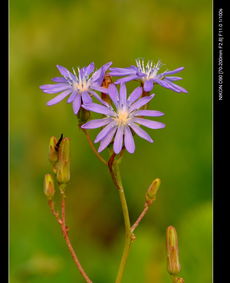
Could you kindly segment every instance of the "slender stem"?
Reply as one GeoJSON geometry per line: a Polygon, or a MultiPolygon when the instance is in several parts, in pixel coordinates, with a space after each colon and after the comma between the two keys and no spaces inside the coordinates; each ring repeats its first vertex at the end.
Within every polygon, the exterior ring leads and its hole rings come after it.
{"type": "Polygon", "coordinates": [[[134,231],[137,227],[141,221],[143,219],[149,208],[149,206],[145,203],[144,209],[143,210],[139,216],[136,221],[132,226],[131,228],[131,232],[135,232],[134,231]]]}
{"type": "Polygon", "coordinates": [[[103,164],[107,165],[107,161],[99,154],[93,143],[87,130],[82,128],[81,129],[84,133],[91,148],[96,156],[103,164]]]}
{"type": "Polygon", "coordinates": [[[121,259],[120,264],[117,275],[116,282],[116,283],[120,283],[121,282],[124,271],[128,256],[132,241],[132,234],[130,228],[130,222],[127,204],[124,191],[123,188],[119,190],[118,190],[121,203],[125,226],[125,240],[123,252],[121,259]]]}
{"type": "Polygon", "coordinates": [[[115,160],[116,155],[117,154],[113,153],[110,158],[108,164],[109,170],[114,183],[118,191],[121,204],[125,227],[125,240],[124,247],[120,263],[116,280],[116,283],[117,283],[121,282],[124,271],[128,256],[131,244],[133,239],[134,239],[134,235],[131,232],[130,227],[131,229],[129,214],[125,194],[122,183],[120,175],[119,168],[117,161],[118,160],[115,160]]]}
{"type": "Polygon", "coordinates": [[[65,195],[63,191],[61,191],[62,198],[61,203],[61,218],[60,220],[58,212],[55,209],[53,200],[49,200],[48,203],[52,213],[54,215],[61,227],[62,233],[65,240],[66,244],[75,263],[79,271],[87,283],[92,283],[92,282],[86,273],[81,265],[79,260],[73,248],[70,240],[68,234],[68,227],[66,226],[65,213],[65,195]]]}

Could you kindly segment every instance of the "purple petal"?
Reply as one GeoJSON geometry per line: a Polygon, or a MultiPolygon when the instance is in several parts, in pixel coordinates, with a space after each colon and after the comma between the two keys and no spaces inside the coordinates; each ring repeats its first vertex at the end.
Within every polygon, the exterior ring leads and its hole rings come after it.
{"type": "Polygon", "coordinates": [[[99,101],[103,104],[108,107],[110,105],[105,101],[95,92],[91,90],[89,90],[89,94],[90,93],[99,101]]]}
{"type": "Polygon", "coordinates": [[[135,149],[135,145],[132,133],[129,127],[127,127],[129,126],[125,127],[124,139],[124,143],[126,148],[129,153],[134,153],[135,149]]]}
{"type": "Polygon", "coordinates": [[[168,83],[169,87],[167,88],[169,88],[176,92],[188,93],[188,91],[182,87],[175,84],[169,81],[166,81],[166,79],[164,80],[168,83]]]}
{"type": "Polygon", "coordinates": [[[60,102],[62,100],[68,95],[69,95],[71,91],[69,90],[67,90],[58,95],[54,98],[47,102],[47,105],[50,106],[60,102]]]}
{"type": "Polygon", "coordinates": [[[109,62],[105,64],[102,66],[103,71],[106,72],[112,64],[112,62],[109,62]]]}
{"type": "Polygon", "coordinates": [[[137,87],[130,95],[127,101],[128,101],[128,105],[130,105],[140,97],[143,91],[142,87],[137,87]]]}
{"type": "Polygon", "coordinates": [[[73,102],[73,101],[75,98],[77,94],[77,92],[75,89],[69,97],[67,101],[67,103],[69,103],[73,102]]]}
{"type": "Polygon", "coordinates": [[[139,77],[136,75],[132,75],[128,76],[124,78],[118,79],[115,83],[115,84],[119,84],[127,82],[133,80],[137,79],[139,77]]]}
{"type": "Polygon", "coordinates": [[[63,77],[56,77],[52,79],[52,81],[60,83],[65,83],[68,81],[63,77]]]}
{"type": "Polygon", "coordinates": [[[164,123],[150,120],[141,118],[133,118],[132,121],[136,123],[140,124],[146,127],[153,129],[157,129],[164,128],[165,126],[165,124],[164,123]]]}
{"type": "Polygon", "coordinates": [[[121,76],[132,75],[136,74],[136,70],[132,68],[110,68],[110,70],[109,75],[114,76],[121,76]]]}
{"type": "Polygon", "coordinates": [[[81,96],[79,93],[74,100],[72,104],[73,110],[75,115],[76,114],[77,114],[81,106],[81,96]]]}
{"type": "Polygon", "coordinates": [[[97,82],[99,79],[101,82],[101,79],[104,75],[104,73],[102,69],[103,68],[98,69],[92,76],[92,82],[97,82]]]}
{"type": "Polygon", "coordinates": [[[96,103],[92,103],[88,104],[81,106],[87,110],[102,114],[111,116],[115,116],[116,114],[111,110],[107,107],[96,103]]]}
{"type": "Polygon", "coordinates": [[[100,145],[98,149],[98,152],[100,152],[104,150],[111,142],[115,133],[117,129],[115,126],[114,128],[110,129],[110,130],[106,136],[102,139],[100,145]]]}
{"type": "Polygon", "coordinates": [[[109,92],[108,88],[101,87],[98,85],[94,84],[90,87],[93,89],[100,92],[107,94],[109,94],[109,92]]]}
{"type": "Polygon", "coordinates": [[[65,83],[61,83],[59,84],[49,84],[40,86],[40,89],[44,90],[43,91],[43,92],[48,93],[55,93],[63,91],[71,88],[69,84],[65,83]]]}
{"type": "Polygon", "coordinates": [[[116,107],[118,106],[119,94],[117,88],[114,84],[110,84],[108,88],[109,94],[110,97],[116,107]]]}
{"type": "Polygon", "coordinates": [[[121,105],[126,105],[127,101],[126,103],[127,96],[127,92],[126,85],[122,83],[120,86],[120,105],[123,106],[121,105]]]}
{"type": "Polygon", "coordinates": [[[162,86],[162,87],[169,88],[170,88],[170,83],[172,82],[167,82],[167,80],[155,78],[154,81],[156,83],[162,86]]]}
{"type": "Polygon", "coordinates": [[[181,77],[173,76],[166,76],[165,78],[170,81],[174,81],[181,80],[183,79],[181,77]]]}
{"type": "Polygon", "coordinates": [[[81,128],[88,129],[92,129],[101,127],[106,125],[111,122],[112,122],[112,119],[110,118],[105,118],[101,119],[98,119],[92,120],[88,122],[81,126],[81,128]]]}
{"type": "Polygon", "coordinates": [[[167,71],[163,73],[161,74],[163,75],[168,75],[177,73],[183,70],[184,68],[185,67],[180,67],[171,71],[167,71]]]}
{"type": "Polygon", "coordinates": [[[107,126],[102,129],[96,137],[94,141],[94,143],[96,143],[100,141],[109,133],[111,129],[115,127],[116,129],[115,125],[117,124],[113,121],[112,122],[107,125],[107,126]]]}
{"type": "Polygon", "coordinates": [[[92,99],[88,93],[89,92],[85,91],[82,93],[82,100],[84,104],[87,104],[92,103],[92,99]]]}
{"type": "Polygon", "coordinates": [[[144,91],[148,92],[152,90],[153,88],[153,79],[148,79],[150,80],[146,80],[144,83],[144,91]]]}
{"type": "Polygon", "coordinates": [[[133,112],[132,111],[137,109],[143,106],[149,102],[151,101],[151,100],[155,95],[156,94],[151,94],[153,95],[143,97],[138,100],[131,105],[129,109],[129,112],[133,112]]]}
{"type": "Polygon", "coordinates": [[[119,154],[121,150],[123,145],[123,141],[124,127],[122,126],[120,127],[118,127],[115,137],[114,142],[113,148],[115,153],[118,154],[119,154]]]}
{"type": "Polygon", "coordinates": [[[92,76],[92,82],[96,82],[100,85],[102,83],[104,76],[105,73],[110,66],[111,66],[112,62],[109,62],[105,64],[95,72],[92,76]]]}
{"type": "Polygon", "coordinates": [[[70,71],[64,67],[60,65],[56,65],[56,66],[61,74],[65,77],[69,77],[70,71]]]}
{"type": "Polygon", "coordinates": [[[138,136],[152,143],[153,141],[151,137],[150,138],[149,134],[136,124],[134,123],[132,123],[129,125],[138,136]]]}
{"type": "Polygon", "coordinates": [[[153,110],[139,110],[135,112],[134,116],[148,116],[155,117],[162,116],[165,114],[159,111],[153,110]]]}
{"type": "Polygon", "coordinates": [[[91,74],[94,70],[95,66],[93,61],[92,63],[91,63],[86,67],[85,71],[85,75],[87,75],[87,76],[91,74]]]}

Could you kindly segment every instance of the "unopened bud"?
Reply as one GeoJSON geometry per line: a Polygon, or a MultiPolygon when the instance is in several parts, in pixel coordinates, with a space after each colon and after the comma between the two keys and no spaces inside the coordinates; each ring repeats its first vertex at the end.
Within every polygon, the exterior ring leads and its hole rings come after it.
{"type": "Polygon", "coordinates": [[[57,142],[57,138],[54,136],[53,135],[50,139],[49,146],[49,159],[51,163],[55,163],[58,159],[58,154],[56,148],[57,142]]]}
{"type": "Polygon", "coordinates": [[[70,163],[69,161],[65,161],[63,162],[59,162],[57,165],[56,169],[56,173],[57,181],[61,184],[65,184],[69,182],[70,178],[70,163]]]}
{"type": "Polygon", "coordinates": [[[87,110],[81,107],[77,115],[79,120],[79,125],[81,125],[85,123],[89,120],[90,116],[90,111],[87,110]]]}
{"type": "Polygon", "coordinates": [[[166,234],[166,238],[167,256],[168,272],[172,275],[176,275],[180,272],[181,268],[179,261],[179,256],[178,241],[176,229],[172,226],[169,226],[167,229],[166,234]]]}
{"type": "Polygon", "coordinates": [[[55,193],[55,188],[53,179],[51,175],[52,174],[46,174],[44,178],[44,193],[47,197],[48,199],[52,199],[55,193]]]}
{"type": "Polygon", "coordinates": [[[156,195],[159,189],[160,185],[161,182],[159,178],[156,178],[151,184],[148,189],[145,195],[146,202],[149,204],[150,204],[156,199],[156,195]]]}
{"type": "Polygon", "coordinates": [[[69,138],[65,137],[66,138],[63,138],[60,144],[58,152],[58,162],[64,162],[69,161],[70,151],[70,142],[69,138]]]}

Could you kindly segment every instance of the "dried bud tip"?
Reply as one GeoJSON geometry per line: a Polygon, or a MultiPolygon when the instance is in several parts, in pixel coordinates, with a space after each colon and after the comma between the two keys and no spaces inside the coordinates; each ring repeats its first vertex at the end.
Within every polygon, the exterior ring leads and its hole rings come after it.
{"type": "Polygon", "coordinates": [[[55,193],[55,188],[53,179],[51,175],[52,174],[46,174],[44,178],[44,193],[48,199],[52,199],[55,193]]]}
{"type": "Polygon", "coordinates": [[[159,189],[160,185],[161,182],[159,178],[156,178],[151,184],[148,189],[145,196],[146,200],[146,201],[151,203],[152,201],[156,199],[156,195],[159,189]]]}
{"type": "Polygon", "coordinates": [[[53,135],[50,139],[49,146],[49,159],[51,163],[55,163],[58,159],[58,154],[56,150],[57,140],[58,139],[54,136],[53,135]]]}
{"type": "Polygon", "coordinates": [[[176,229],[172,226],[169,226],[166,231],[166,240],[167,254],[168,272],[173,275],[177,275],[180,271],[181,269],[179,261],[179,256],[178,241],[176,229]]]}

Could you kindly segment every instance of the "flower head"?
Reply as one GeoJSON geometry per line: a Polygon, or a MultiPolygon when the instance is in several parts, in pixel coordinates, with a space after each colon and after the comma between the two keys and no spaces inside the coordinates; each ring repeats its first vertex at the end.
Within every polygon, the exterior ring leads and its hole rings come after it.
{"type": "Polygon", "coordinates": [[[94,72],[94,63],[90,63],[87,67],[79,68],[77,73],[73,68],[73,73],[68,70],[63,66],[57,65],[57,67],[62,76],[63,77],[56,77],[51,80],[57,84],[52,84],[44,85],[40,86],[43,92],[48,93],[60,93],[54,98],[47,102],[48,106],[58,103],[68,96],[67,103],[72,103],[74,113],[77,114],[83,102],[84,103],[88,103],[92,101],[91,96],[99,97],[95,90],[102,91],[106,93],[107,90],[101,87],[100,86],[103,80],[105,73],[112,63],[110,62],[101,67],[101,68],[94,72]]]}
{"type": "Polygon", "coordinates": [[[133,153],[135,150],[135,145],[133,136],[133,132],[142,138],[152,143],[153,141],[149,134],[138,125],[141,125],[153,129],[165,128],[165,124],[158,122],[142,118],[144,116],[155,117],[164,115],[162,112],[153,110],[141,110],[140,108],[148,103],[155,96],[153,94],[149,96],[141,97],[142,93],[142,87],[137,87],[127,99],[127,92],[125,84],[121,84],[119,93],[114,84],[111,84],[108,89],[108,94],[113,104],[111,105],[104,101],[102,101],[103,105],[95,103],[84,104],[82,107],[88,110],[105,115],[105,117],[101,119],[92,120],[82,125],[82,128],[89,129],[99,128],[105,126],[99,133],[94,141],[95,143],[100,142],[100,145],[98,149],[99,152],[103,151],[113,140],[114,137],[113,148],[115,153],[119,154],[124,144],[126,149],[129,153],[133,153]]]}
{"type": "Polygon", "coordinates": [[[164,87],[172,90],[176,92],[180,92],[187,93],[187,90],[173,83],[173,81],[181,80],[181,77],[173,76],[169,76],[181,71],[185,68],[183,67],[178,68],[172,71],[166,71],[162,73],[158,73],[162,64],[159,60],[155,65],[149,60],[146,65],[143,60],[137,59],[136,62],[136,66],[133,65],[127,68],[110,68],[110,76],[124,76],[124,78],[119,79],[115,82],[116,84],[121,83],[127,82],[133,80],[138,80],[142,82],[144,89],[144,91],[148,92],[152,90],[154,86],[154,84],[158,84],[164,87]]]}

